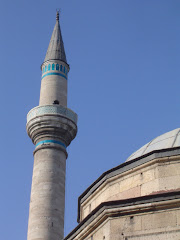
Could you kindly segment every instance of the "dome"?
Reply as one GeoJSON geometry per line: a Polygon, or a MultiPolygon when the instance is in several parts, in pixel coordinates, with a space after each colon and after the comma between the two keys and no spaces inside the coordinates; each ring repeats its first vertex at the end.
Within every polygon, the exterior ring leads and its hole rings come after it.
{"type": "Polygon", "coordinates": [[[178,128],[176,129],[171,131],[157,137],[142,147],[131,155],[126,161],[126,162],[142,156],[155,150],[159,150],[164,149],[178,147],[180,146],[180,128],[178,128]]]}

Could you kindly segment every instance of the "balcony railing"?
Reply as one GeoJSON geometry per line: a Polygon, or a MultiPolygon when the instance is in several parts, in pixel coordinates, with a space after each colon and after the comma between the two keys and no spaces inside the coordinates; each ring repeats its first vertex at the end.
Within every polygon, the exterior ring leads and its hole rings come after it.
{"type": "Polygon", "coordinates": [[[28,122],[32,119],[39,116],[44,115],[55,115],[60,114],[58,115],[64,116],[69,119],[76,123],[77,125],[77,118],[78,118],[76,113],[71,110],[60,105],[47,105],[43,106],[39,106],[32,109],[31,109],[27,115],[27,122],[28,122]]]}

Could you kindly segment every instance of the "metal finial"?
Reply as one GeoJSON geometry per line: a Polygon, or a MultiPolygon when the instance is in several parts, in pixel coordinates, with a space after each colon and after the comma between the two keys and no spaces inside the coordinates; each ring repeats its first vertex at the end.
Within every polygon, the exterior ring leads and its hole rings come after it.
{"type": "Polygon", "coordinates": [[[59,14],[60,10],[58,9],[56,9],[56,20],[59,21],[59,14]]]}

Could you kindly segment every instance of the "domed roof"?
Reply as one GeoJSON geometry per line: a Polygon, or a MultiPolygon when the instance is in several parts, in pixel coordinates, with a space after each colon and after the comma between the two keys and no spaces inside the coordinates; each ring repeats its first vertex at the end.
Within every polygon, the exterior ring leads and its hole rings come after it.
{"type": "Polygon", "coordinates": [[[126,161],[126,162],[144,155],[151,152],[155,150],[167,149],[168,148],[179,147],[180,145],[180,128],[178,128],[176,129],[171,131],[157,137],[142,147],[131,155],[126,161]]]}

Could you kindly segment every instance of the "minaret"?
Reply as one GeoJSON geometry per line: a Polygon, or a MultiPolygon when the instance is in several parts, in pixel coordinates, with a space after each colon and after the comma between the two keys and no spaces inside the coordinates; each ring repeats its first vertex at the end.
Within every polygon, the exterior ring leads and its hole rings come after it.
{"type": "Polygon", "coordinates": [[[27,116],[27,132],[32,141],[35,145],[34,156],[34,162],[29,213],[28,234],[28,240],[59,240],[63,239],[64,233],[64,219],[65,197],[65,179],[66,169],[67,147],[75,137],[77,132],[77,115],[71,110],[67,108],[67,78],[69,70],[69,66],[67,63],[64,47],[59,22],[59,12],[57,12],[56,18],[56,22],[48,48],[45,59],[41,67],[42,75],[40,97],[39,105],[31,110],[27,116]]]}

